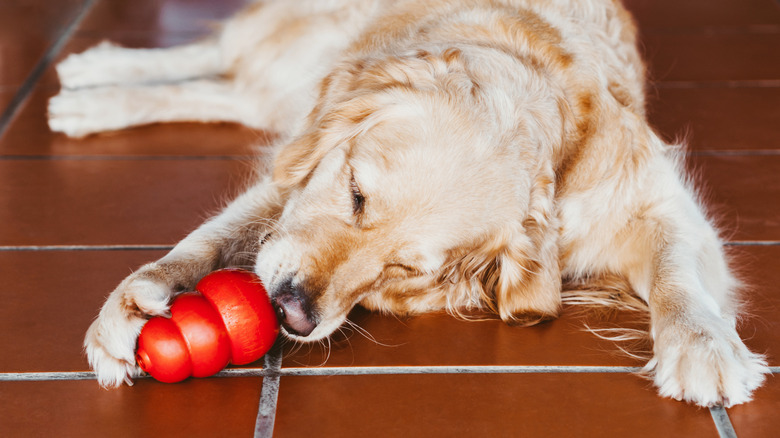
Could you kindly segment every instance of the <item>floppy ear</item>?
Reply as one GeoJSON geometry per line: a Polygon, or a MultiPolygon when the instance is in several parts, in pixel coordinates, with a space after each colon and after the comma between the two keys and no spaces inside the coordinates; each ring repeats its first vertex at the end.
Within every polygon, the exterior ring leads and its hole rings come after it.
{"type": "Polygon", "coordinates": [[[561,306],[561,278],[558,243],[559,225],[554,209],[555,180],[552,164],[544,159],[539,165],[532,182],[529,199],[529,210],[525,218],[506,233],[502,248],[497,258],[498,272],[494,289],[496,305],[501,319],[510,324],[529,325],[557,317],[561,306]]]}
{"type": "Polygon", "coordinates": [[[467,306],[477,300],[499,315],[501,319],[509,324],[527,326],[558,317],[561,305],[561,278],[558,245],[558,222],[553,215],[553,180],[541,172],[535,179],[531,190],[529,214],[506,226],[463,254],[455,255],[442,272],[437,282],[446,289],[450,305],[449,312],[460,313],[452,305],[467,306]]]}
{"type": "Polygon", "coordinates": [[[303,182],[317,164],[328,152],[350,140],[371,127],[380,119],[381,115],[374,98],[364,93],[354,93],[361,75],[367,67],[363,62],[344,63],[321,81],[320,93],[315,106],[307,118],[307,132],[279,150],[274,162],[273,178],[276,184],[288,188],[303,182]]]}
{"type": "Polygon", "coordinates": [[[496,258],[497,269],[495,278],[494,295],[497,310],[502,320],[513,325],[532,325],[547,320],[555,318],[559,315],[561,304],[561,278],[557,246],[557,232],[549,229],[543,234],[539,234],[539,241],[530,237],[540,231],[532,229],[539,225],[527,219],[524,225],[525,234],[512,236],[496,258]]]}
{"type": "Polygon", "coordinates": [[[352,89],[352,83],[362,66],[345,63],[341,67],[335,68],[334,72],[325,77],[320,84],[320,92],[315,106],[309,114],[306,121],[308,131],[280,149],[274,161],[273,179],[275,183],[281,187],[290,188],[303,182],[326,153],[338,145],[338,140],[328,135],[328,130],[332,134],[339,128],[334,126],[334,122],[341,121],[333,118],[326,120],[328,116],[337,112],[337,107],[348,99],[348,91],[352,89]]]}
{"type": "Polygon", "coordinates": [[[321,144],[320,137],[316,131],[312,131],[294,140],[280,149],[274,160],[272,178],[276,185],[283,188],[290,188],[302,183],[330,148],[326,148],[321,144]]]}

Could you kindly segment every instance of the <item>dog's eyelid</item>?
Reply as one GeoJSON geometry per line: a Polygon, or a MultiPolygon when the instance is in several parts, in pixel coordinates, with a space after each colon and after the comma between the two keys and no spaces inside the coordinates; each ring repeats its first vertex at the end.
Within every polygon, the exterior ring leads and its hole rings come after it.
{"type": "Polygon", "coordinates": [[[392,267],[401,269],[401,270],[405,271],[410,275],[416,275],[420,274],[421,271],[414,267],[400,262],[393,262],[388,264],[388,267],[392,267]]]}
{"type": "Polygon", "coordinates": [[[350,187],[352,202],[353,209],[353,213],[355,216],[359,216],[363,213],[365,205],[365,197],[362,193],[355,179],[354,172],[353,170],[350,179],[350,187]]]}

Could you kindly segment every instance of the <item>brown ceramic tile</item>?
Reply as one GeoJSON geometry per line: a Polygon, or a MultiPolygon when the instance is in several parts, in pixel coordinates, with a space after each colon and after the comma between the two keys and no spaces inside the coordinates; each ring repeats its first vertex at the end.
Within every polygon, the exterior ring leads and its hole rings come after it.
{"type": "Polygon", "coordinates": [[[780,9],[773,0],[688,0],[683,2],[675,0],[623,0],[624,5],[633,13],[641,28],[662,27],[746,26],[757,25],[773,25],[780,24],[780,9]]]}
{"type": "Polygon", "coordinates": [[[727,240],[738,241],[780,240],[780,204],[774,201],[780,198],[780,185],[777,178],[780,173],[780,155],[747,155],[745,156],[692,156],[689,165],[697,170],[693,174],[698,174],[704,196],[709,209],[722,225],[727,240]]]}
{"type": "Polygon", "coordinates": [[[780,366],[780,290],[778,286],[780,282],[780,246],[750,246],[744,247],[729,248],[734,256],[735,263],[738,267],[747,286],[743,296],[747,303],[745,309],[745,317],[740,326],[740,333],[748,346],[753,351],[767,355],[770,366],[780,366]]]}
{"type": "Polygon", "coordinates": [[[6,382],[0,382],[0,430],[4,437],[152,437],[249,437],[253,434],[262,383],[262,378],[223,378],[219,379],[196,379],[177,384],[163,384],[148,380],[138,381],[135,386],[103,391],[94,381],[6,382]]]}
{"type": "Polygon", "coordinates": [[[738,437],[743,438],[755,438],[774,437],[780,429],[780,418],[777,414],[780,410],[780,379],[777,375],[769,377],[767,383],[755,392],[753,401],[747,404],[736,406],[727,410],[730,420],[738,437]]]}
{"type": "Polygon", "coordinates": [[[238,193],[251,174],[251,164],[246,161],[219,160],[0,160],[0,245],[87,245],[168,244],[175,243],[200,224],[211,213],[218,211],[223,201],[238,193]]]}
{"type": "Polygon", "coordinates": [[[780,118],[780,88],[757,87],[753,88],[732,88],[707,87],[703,88],[659,88],[649,93],[648,100],[649,119],[665,138],[672,140],[685,139],[692,149],[700,151],[739,150],[762,150],[779,148],[780,128],[777,122],[780,118]]]}
{"type": "Polygon", "coordinates": [[[47,49],[63,32],[76,15],[84,1],[80,0],[47,1],[42,0],[26,0],[22,1],[7,1],[0,3],[0,85],[21,84],[47,49]]]}
{"type": "Polygon", "coordinates": [[[99,2],[85,19],[78,31],[83,33],[109,30],[113,32],[125,32],[132,33],[152,31],[171,33],[202,33],[210,31],[218,20],[229,17],[250,0],[228,0],[224,1],[204,0],[143,0],[139,1],[105,1],[99,2]]]}
{"type": "Polygon", "coordinates": [[[72,139],[60,133],[52,133],[48,128],[46,117],[47,100],[57,92],[56,88],[50,86],[40,88],[29,97],[0,141],[0,155],[29,156],[51,155],[62,156],[68,155],[109,156],[141,155],[148,156],[213,156],[250,155],[256,153],[260,146],[267,145],[272,137],[269,133],[253,130],[240,125],[228,123],[172,123],[151,125],[95,135],[82,139],[72,139]]]}
{"type": "Polygon", "coordinates": [[[0,254],[0,310],[0,372],[84,371],[88,369],[81,347],[86,330],[96,316],[107,294],[127,275],[142,264],[155,260],[164,255],[164,251],[8,251],[0,254]]]}
{"type": "Polygon", "coordinates": [[[0,114],[3,114],[6,110],[11,101],[15,95],[18,87],[8,87],[6,88],[0,87],[0,114]]]}
{"type": "Polygon", "coordinates": [[[780,78],[780,31],[746,33],[739,32],[709,33],[670,33],[644,34],[641,39],[649,66],[649,80],[656,81],[747,81],[774,80],[780,78]]]}
{"type": "Polygon", "coordinates": [[[0,26],[0,60],[4,61],[0,63],[0,85],[18,85],[24,82],[24,81],[31,72],[36,64],[43,55],[49,42],[45,37],[37,35],[31,36],[24,38],[8,38],[4,35],[5,31],[0,26]]]}
{"type": "MultiPolygon", "coordinates": [[[[560,365],[643,366],[643,362],[618,353],[613,342],[601,340],[584,330],[586,321],[592,328],[625,327],[644,328],[633,320],[637,315],[619,315],[610,318],[592,316],[584,320],[576,315],[582,311],[567,308],[559,319],[528,328],[511,327],[498,320],[464,321],[445,314],[429,314],[403,319],[371,313],[358,307],[350,315],[350,319],[364,334],[353,328],[344,327],[341,334],[335,335],[327,348],[318,344],[310,345],[286,345],[283,367],[393,366],[518,365],[560,365]]],[[[636,351],[649,350],[647,345],[637,344],[636,351]]]]}
{"type": "Polygon", "coordinates": [[[436,375],[338,376],[322,377],[281,377],[274,435],[280,437],[315,436],[322,437],[363,436],[380,437],[429,437],[434,436],[527,437],[657,437],[661,436],[718,437],[709,411],[658,397],[647,381],[628,374],[442,374],[436,375]]]}

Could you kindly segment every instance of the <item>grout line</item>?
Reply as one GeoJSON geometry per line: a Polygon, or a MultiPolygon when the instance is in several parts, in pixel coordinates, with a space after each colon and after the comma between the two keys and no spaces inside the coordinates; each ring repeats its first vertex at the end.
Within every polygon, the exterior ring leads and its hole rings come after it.
{"type": "Polygon", "coordinates": [[[737,438],[737,435],[730,420],[727,412],[725,408],[721,406],[716,406],[708,408],[714,422],[720,438],[737,438]]]}
{"type": "Polygon", "coordinates": [[[86,380],[96,380],[96,376],[94,372],[21,372],[17,373],[0,373],[0,381],[39,381],[86,380]]]}
{"type": "Polygon", "coordinates": [[[762,24],[731,24],[709,25],[687,26],[652,26],[642,27],[640,34],[647,35],[684,35],[688,36],[693,35],[705,35],[709,36],[716,35],[773,35],[780,32],[780,26],[773,23],[766,23],[762,24]]]}
{"type": "Polygon", "coordinates": [[[280,371],[281,376],[329,376],[352,375],[376,375],[399,374],[475,374],[479,373],[490,374],[515,373],[519,374],[526,373],[630,373],[642,371],[640,367],[602,366],[495,366],[488,365],[484,366],[406,366],[348,367],[298,368],[285,368],[280,371]]]}
{"type": "MultiPolygon", "coordinates": [[[[174,248],[174,245],[153,244],[119,244],[115,245],[0,245],[0,252],[27,251],[115,251],[138,250],[170,250],[174,248]]],[[[780,241],[771,240],[765,241],[733,241],[724,243],[725,246],[780,246],[780,241]]]]}
{"type": "Polygon", "coordinates": [[[725,246],[776,246],[780,245],[780,241],[772,240],[765,241],[733,241],[724,243],[725,246]]]}
{"type": "MultiPolygon", "coordinates": [[[[261,376],[267,378],[286,376],[316,376],[406,374],[444,374],[483,373],[487,374],[504,373],[628,373],[641,371],[641,367],[580,366],[419,366],[335,367],[313,368],[280,368],[281,353],[269,353],[266,357],[266,366],[262,368],[239,368],[225,369],[213,376],[218,377],[238,377],[261,376]]],[[[0,373],[0,381],[38,381],[61,380],[87,380],[96,379],[94,372],[21,372],[17,373],[0,373]]]]}
{"type": "Polygon", "coordinates": [[[141,244],[137,245],[30,245],[8,246],[0,246],[0,252],[23,251],[112,251],[135,250],[169,250],[173,249],[174,245],[146,245],[141,244]]]}
{"type": "MultiPolygon", "coordinates": [[[[295,368],[280,368],[281,357],[279,353],[269,353],[266,357],[265,368],[231,368],[222,370],[212,377],[261,377],[268,378],[288,376],[317,376],[362,375],[415,374],[493,374],[514,373],[518,374],[571,373],[633,373],[641,371],[643,367],[609,366],[493,366],[489,365],[465,366],[385,366],[365,367],[359,366],[349,367],[295,368]]],[[[74,372],[0,372],[0,381],[45,381],[68,380],[96,380],[95,372],[77,371],[74,372]]],[[[771,374],[780,374],[780,366],[772,366],[768,368],[771,374]]],[[[139,379],[148,378],[148,376],[143,376],[139,379]]]]}
{"type": "Polygon", "coordinates": [[[728,157],[733,156],[737,157],[748,156],[752,157],[757,156],[775,156],[780,155],[780,149],[726,149],[722,150],[712,149],[706,149],[704,150],[691,150],[685,153],[689,156],[706,156],[721,157],[726,156],[728,157]]]}
{"type": "Polygon", "coordinates": [[[0,161],[253,161],[257,159],[259,155],[236,154],[238,155],[0,155],[0,161]]]}
{"type": "Polygon", "coordinates": [[[278,343],[269,353],[265,355],[265,369],[270,374],[263,378],[263,382],[255,426],[254,438],[271,438],[273,434],[280,381],[279,371],[281,366],[282,358],[281,348],[278,343]]]}
{"type": "Polygon", "coordinates": [[[648,85],[653,88],[695,89],[706,88],[773,88],[780,87],[780,80],[774,79],[767,79],[765,80],[725,80],[703,81],[684,80],[672,81],[657,80],[648,82],[648,85]]]}
{"type": "Polygon", "coordinates": [[[15,116],[32,92],[40,78],[57,56],[96,2],[98,0],[86,0],[79,11],[70,23],[34,66],[32,70],[20,87],[2,114],[0,114],[0,138],[1,138],[15,116]]]}

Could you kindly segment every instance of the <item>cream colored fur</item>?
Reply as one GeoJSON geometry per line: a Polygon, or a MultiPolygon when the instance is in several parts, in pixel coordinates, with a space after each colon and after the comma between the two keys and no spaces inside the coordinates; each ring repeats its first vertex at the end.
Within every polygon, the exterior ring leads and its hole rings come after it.
{"type": "Polygon", "coordinates": [[[305,293],[316,328],[306,336],[288,335],[306,342],[327,337],[343,323],[349,310],[357,304],[379,311],[409,314],[445,309],[456,315],[469,308],[489,309],[509,324],[528,325],[559,315],[562,284],[616,277],[649,306],[654,355],[646,368],[662,395],[706,406],[747,402],[768,371],[764,359],[748,350],[736,333],[738,283],[730,272],[719,237],[682,172],[679,146],[665,144],[648,126],[644,112],[644,68],[637,52],[634,26],[621,4],[607,0],[399,1],[307,0],[257,3],[227,22],[213,39],[173,49],[131,50],[105,44],[66,59],[57,67],[64,90],[49,103],[50,128],[75,136],[159,121],[234,121],[282,133],[272,170],[222,212],[188,236],[160,261],[144,266],[121,283],[109,297],[84,343],[101,385],[116,386],[140,374],[133,357],[137,335],[147,317],[166,313],[171,298],[214,268],[252,263],[274,298],[288,284],[305,293]]]}

